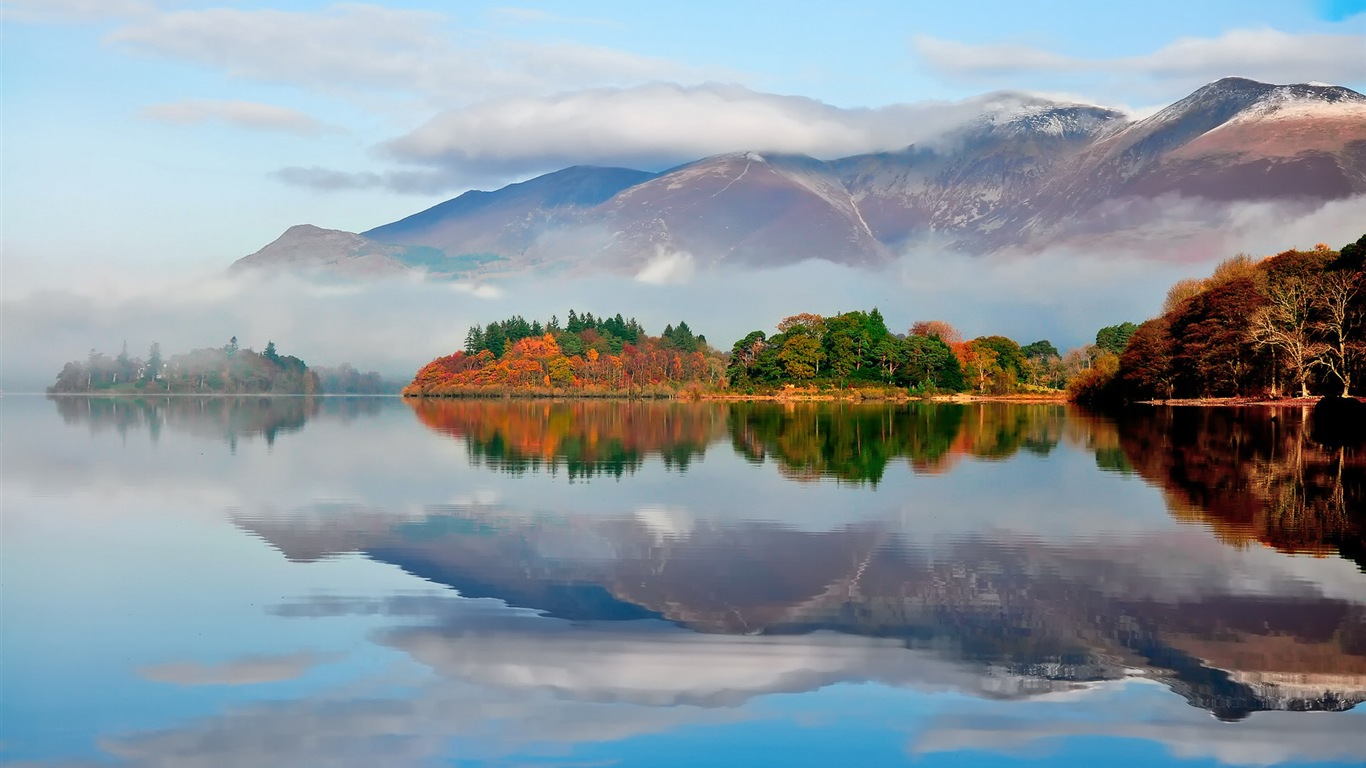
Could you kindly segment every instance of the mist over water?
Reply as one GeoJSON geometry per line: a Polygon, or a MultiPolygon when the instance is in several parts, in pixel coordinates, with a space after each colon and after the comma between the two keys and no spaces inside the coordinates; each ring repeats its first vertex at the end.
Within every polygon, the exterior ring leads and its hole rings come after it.
{"type": "Polygon", "coordinates": [[[946,242],[924,241],[906,246],[893,264],[863,269],[814,260],[768,269],[734,266],[705,254],[663,250],[618,274],[592,274],[592,264],[467,282],[398,277],[359,282],[280,275],[220,273],[196,279],[167,280],[135,273],[86,283],[77,274],[66,287],[9,285],[3,304],[3,353],[0,388],[35,392],[48,385],[67,360],[84,359],[91,347],[115,355],[126,340],[131,355],[144,356],[154,340],[170,353],[223,345],[234,335],[244,347],[261,350],[268,341],[316,366],[348,363],[402,382],[429,360],[461,348],[467,327],[519,314],[529,319],[565,318],[569,309],[637,318],[652,335],[681,320],[723,350],[752,330],[772,332],[779,319],[802,311],[826,315],[878,306],[894,333],[905,331],[916,320],[943,319],[968,336],[1003,334],[1023,344],[1046,338],[1061,350],[1092,342],[1097,328],[1155,316],[1169,286],[1181,278],[1207,275],[1216,263],[1241,251],[1261,256],[1322,241],[1336,248],[1361,236],[1366,197],[1302,207],[1254,203],[1228,206],[1161,198],[1123,220],[1099,222],[1094,234],[1075,233],[1062,245],[1010,249],[987,255],[964,253],[946,242]]]}

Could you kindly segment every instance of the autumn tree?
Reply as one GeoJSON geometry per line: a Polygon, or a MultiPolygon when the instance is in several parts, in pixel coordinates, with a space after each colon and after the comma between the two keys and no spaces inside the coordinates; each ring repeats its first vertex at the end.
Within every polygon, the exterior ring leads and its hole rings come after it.
{"type": "Polygon", "coordinates": [[[1169,324],[1164,316],[1145,322],[1137,326],[1118,362],[1118,371],[1120,375],[1119,387],[1123,397],[1134,401],[1154,398],[1171,399],[1174,390],[1173,351],[1174,343],[1170,336],[1169,324]]]}
{"type": "Polygon", "coordinates": [[[910,335],[917,336],[938,338],[948,345],[952,346],[963,341],[961,333],[953,326],[945,321],[938,320],[916,321],[910,329],[910,335]]]}

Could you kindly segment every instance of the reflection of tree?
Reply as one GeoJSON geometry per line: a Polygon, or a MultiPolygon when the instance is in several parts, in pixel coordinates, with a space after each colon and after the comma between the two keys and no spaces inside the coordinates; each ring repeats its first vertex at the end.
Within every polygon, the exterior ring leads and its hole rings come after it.
{"type": "Polygon", "coordinates": [[[1144,478],[1164,489],[1174,515],[1208,524],[1223,540],[1237,544],[1259,542],[1283,551],[1322,554],[1336,552],[1366,567],[1366,456],[1358,449],[1321,447],[1308,438],[1307,413],[1302,409],[1163,408],[1133,412],[1121,422],[1122,446],[1128,460],[1144,478]]]}
{"type": "Polygon", "coordinates": [[[158,440],[163,429],[223,440],[234,446],[238,439],[262,436],[271,445],[278,435],[300,431],[310,418],[331,416],[346,421],[378,413],[382,402],[373,398],[325,398],[282,396],[275,397],[111,396],[49,396],[63,419],[68,424],[87,424],[93,434],[111,429],[121,435],[146,430],[153,441],[158,440]]]}
{"type": "Polygon", "coordinates": [[[644,402],[507,400],[503,401],[415,399],[406,401],[426,427],[464,440],[472,458],[497,469],[518,474],[544,467],[553,471],[563,465],[572,479],[604,475],[619,477],[638,469],[647,455],[659,455],[667,466],[686,470],[691,461],[705,452],[706,445],[720,436],[725,414],[720,406],[644,402]]]}
{"type": "Polygon", "coordinates": [[[799,404],[743,403],[732,406],[730,425],[735,450],[755,461],[772,455],[786,475],[804,480],[830,476],[844,481],[878,483],[890,461],[905,457],[917,471],[935,471],[948,467],[955,456],[964,455],[993,459],[1009,457],[1022,450],[1046,454],[1059,442],[1066,409],[1056,405],[983,404],[969,408],[959,404],[915,403],[900,405],[870,404],[799,404]]]}

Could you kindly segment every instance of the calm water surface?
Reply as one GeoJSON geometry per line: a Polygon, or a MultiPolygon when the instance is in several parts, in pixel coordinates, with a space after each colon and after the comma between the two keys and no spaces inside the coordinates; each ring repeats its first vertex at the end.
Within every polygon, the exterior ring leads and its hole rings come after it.
{"type": "Polygon", "coordinates": [[[4,555],[0,567],[0,761],[44,766],[504,766],[1261,765],[1362,764],[1366,754],[1366,456],[1307,443],[1300,411],[1155,408],[1114,422],[1053,405],[821,406],[508,402],[407,403],[397,399],[93,399],[7,396],[0,401],[4,555]]]}

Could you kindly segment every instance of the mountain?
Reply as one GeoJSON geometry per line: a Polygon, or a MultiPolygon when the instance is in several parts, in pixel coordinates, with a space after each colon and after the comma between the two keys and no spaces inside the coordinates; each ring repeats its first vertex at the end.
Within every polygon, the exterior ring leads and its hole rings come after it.
{"type": "Polygon", "coordinates": [[[1275,86],[1239,78],[1227,78],[1204,87],[1155,114],[1102,137],[1084,152],[1073,174],[1063,179],[1060,198],[1076,203],[1083,191],[1113,197],[1127,195],[1150,197],[1170,192],[1217,200],[1240,200],[1303,197],[1322,199],[1343,198],[1366,191],[1366,97],[1346,88],[1309,84],[1275,86]]]}
{"type": "Polygon", "coordinates": [[[550,266],[577,271],[638,272],[656,258],[684,255],[700,268],[720,263],[773,267],[813,258],[857,266],[881,265],[906,244],[931,237],[960,252],[987,253],[1004,248],[1037,248],[1085,236],[1151,228],[1164,214],[1156,199],[1200,199],[1213,208],[1241,201],[1328,201],[1366,194],[1366,97],[1345,87],[1316,84],[1274,85],[1226,77],[1141,120],[1098,106],[1024,97],[932,140],[896,150],[825,161],[804,156],[741,151],[701,159],[657,174],[623,168],[571,167],[491,192],[474,191],[359,235],[299,226],[235,266],[318,267],[355,275],[421,269],[433,274],[472,275],[550,266]]]}
{"type": "Polygon", "coordinates": [[[825,163],[806,156],[766,156],[751,151],[707,158],[672,170],[620,193],[591,214],[588,221],[613,235],[605,247],[609,257],[629,262],[635,255],[652,253],[657,249],[688,252],[709,263],[736,262],[759,266],[777,266],[812,252],[837,263],[868,264],[889,260],[891,255],[871,230],[848,191],[825,163]]]}
{"type": "Polygon", "coordinates": [[[622,191],[650,180],[655,174],[628,169],[574,166],[491,192],[473,190],[404,219],[366,231],[363,236],[382,243],[429,246],[453,255],[474,253],[517,254],[529,249],[543,233],[557,226],[573,223],[578,219],[577,213],[604,203],[622,191]]]}

